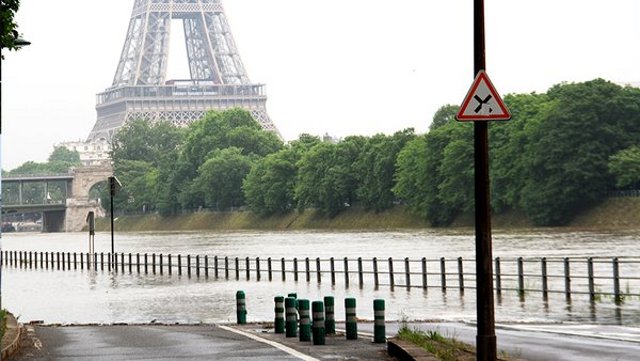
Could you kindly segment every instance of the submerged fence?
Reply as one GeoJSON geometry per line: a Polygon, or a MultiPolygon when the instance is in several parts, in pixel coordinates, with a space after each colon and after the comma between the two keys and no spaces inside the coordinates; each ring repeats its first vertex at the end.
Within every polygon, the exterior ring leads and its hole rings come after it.
{"type": "MultiPolygon", "coordinates": [[[[340,284],[347,288],[354,286],[362,287],[417,288],[438,288],[444,291],[456,289],[463,293],[465,289],[475,289],[475,260],[460,257],[453,259],[422,259],[334,258],[260,258],[196,255],[116,253],[114,258],[110,253],[39,252],[27,251],[3,251],[0,255],[0,264],[5,267],[51,270],[80,270],[109,271],[126,273],[172,275],[207,278],[263,281],[328,282],[332,285],[340,284]]],[[[532,293],[540,293],[545,300],[552,294],[564,294],[567,300],[571,300],[572,295],[587,295],[592,302],[609,296],[617,303],[623,302],[627,297],[640,297],[640,257],[580,257],[504,258],[496,257],[494,261],[494,290],[499,296],[503,291],[515,292],[522,298],[532,293]]]]}

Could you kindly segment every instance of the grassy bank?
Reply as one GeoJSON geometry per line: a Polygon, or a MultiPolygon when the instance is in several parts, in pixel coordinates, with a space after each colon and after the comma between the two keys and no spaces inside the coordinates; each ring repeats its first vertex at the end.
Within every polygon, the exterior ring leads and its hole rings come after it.
{"type": "MultiPolygon", "coordinates": [[[[410,213],[406,207],[398,206],[390,210],[378,213],[365,211],[360,209],[349,209],[331,219],[318,215],[315,211],[293,212],[283,216],[262,218],[249,212],[202,212],[165,218],[155,215],[117,217],[115,228],[119,231],[178,231],[201,230],[301,230],[305,229],[358,230],[422,229],[430,227],[427,222],[410,213]]],[[[600,205],[579,214],[569,226],[584,229],[617,229],[640,228],[640,198],[609,198],[600,205]]],[[[522,212],[508,212],[493,216],[492,223],[495,228],[529,228],[533,225],[522,212]]],[[[464,214],[455,220],[451,227],[473,227],[474,218],[472,214],[464,214]]],[[[97,230],[109,231],[109,219],[103,218],[97,220],[97,230]]]]}

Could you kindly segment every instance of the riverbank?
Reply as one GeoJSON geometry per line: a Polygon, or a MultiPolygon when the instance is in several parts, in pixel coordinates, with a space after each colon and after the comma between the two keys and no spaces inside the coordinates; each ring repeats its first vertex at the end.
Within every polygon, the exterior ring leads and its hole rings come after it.
{"type": "MultiPolygon", "coordinates": [[[[229,212],[210,212],[206,211],[164,218],[154,214],[117,217],[115,228],[119,231],[180,231],[203,230],[302,230],[307,229],[340,230],[356,230],[417,229],[430,228],[426,221],[414,215],[405,206],[397,206],[392,209],[378,213],[365,211],[361,209],[349,209],[333,218],[324,217],[311,210],[290,213],[282,216],[264,218],[247,211],[229,212]]],[[[640,228],[640,198],[608,198],[601,204],[578,215],[568,226],[573,228],[590,229],[619,229],[640,228]]],[[[507,212],[493,216],[492,223],[495,228],[513,229],[534,227],[532,223],[522,212],[507,212]]],[[[466,214],[456,218],[451,227],[455,228],[472,227],[474,223],[473,214],[466,214]]],[[[97,230],[106,231],[110,229],[109,218],[97,219],[97,230]]]]}

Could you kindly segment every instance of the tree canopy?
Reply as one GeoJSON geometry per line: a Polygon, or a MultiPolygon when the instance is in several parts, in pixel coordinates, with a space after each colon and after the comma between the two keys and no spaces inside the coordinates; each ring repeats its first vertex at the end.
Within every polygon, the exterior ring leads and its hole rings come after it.
{"type": "MultiPolygon", "coordinates": [[[[130,182],[125,204],[139,208],[142,202],[164,215],[201,207],[220,210],[246,206],[251,211],[262,216],[286,213],[298,209],[312,208],[329,218],[352,206],[378,212],[402,203],[432,225],[447,226],[460,214],[473,212],[474,206],[473,125],[454,121],[458,106],[445,105],[436,112],[427,133],[416,135],[413,129],[405,129],[392,135],[354,136],[335,141],[304,134],[284,145],[274,133],[262,130],[246,111],[236,109],[223,112],[211,112],[185,129],[178,129],[167,123],[132,122],[125,126],[126,133],[116,137],[112,153],[116,172],[122,172],[121,178],[130,182]]],[[[543,94],[509,94],[504,99],[513,116],[511,121],[491,123],[489,127],[492,206],[494,213],[518,210],[526,214],[537,225],[565,225],[579,212],[598,203],[613,189],[640,188],[640,90],[597,79],[589,82],[556,85],[543,94]]]]}

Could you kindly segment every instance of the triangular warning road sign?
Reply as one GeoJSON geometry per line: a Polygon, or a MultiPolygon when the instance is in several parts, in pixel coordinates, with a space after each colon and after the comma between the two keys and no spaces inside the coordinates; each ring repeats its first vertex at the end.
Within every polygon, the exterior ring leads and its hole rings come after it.
{"type": "Polygon", "coordinates": [[[480,70],[477,75],[461,106],[456,118],[459,121],[476,121],[499,120],[509,120],[511,115],[500,96],[495,89],[488,76],[484,70],[480,70]]]}

